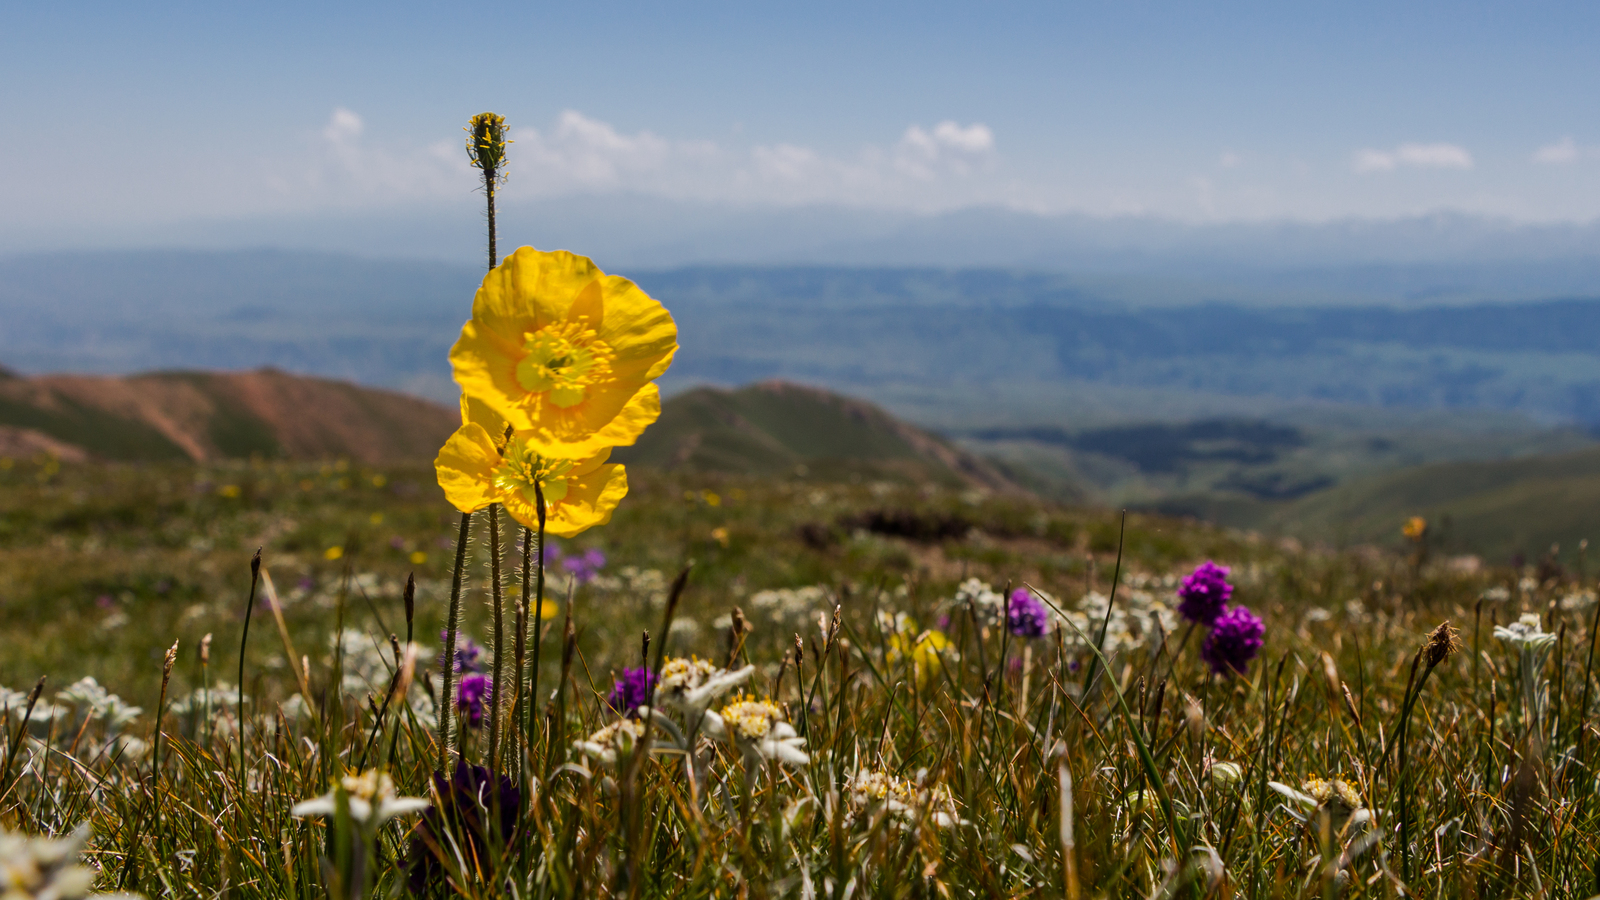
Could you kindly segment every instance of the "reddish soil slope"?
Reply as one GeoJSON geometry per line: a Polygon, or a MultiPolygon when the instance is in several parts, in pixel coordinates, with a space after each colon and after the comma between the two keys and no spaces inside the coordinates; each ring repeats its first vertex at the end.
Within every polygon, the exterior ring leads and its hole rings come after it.
{"type": "Polygon", "coordinates": [[[302,460],[342,457],[368,464],[428,460],[460,422],[456,410],[398,393],[266,369],[246,372],[162,372],[123,377],[61,375],[0,378],[0,455],[26,455],[45,451],[61,457],[121,460],[212,460],[253,456],[302,460]]]}

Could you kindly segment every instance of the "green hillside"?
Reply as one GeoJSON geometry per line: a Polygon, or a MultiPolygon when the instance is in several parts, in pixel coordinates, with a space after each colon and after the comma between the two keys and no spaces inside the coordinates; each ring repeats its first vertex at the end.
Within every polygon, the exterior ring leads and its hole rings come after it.
{"type": "Polygon", "coordinates": [[[1559,543],[1565,563],[1577,563],[1579,541],[1600,535],[1600,447],[1573,452],[1488,461],[1462,461],[1427,464],[1355,479],[1301,498],[1276,502],[1238,495],[1206,494],[1167,498],[1144,507],[1172,514],[1185,514],[1222,524],[1339,545],[1369,544],[1397,547],[1404,542],[1398,529],[1409,516],[1422,516],[1430,523],[1428,543],[1433,554],[1475,554],[1494,564],[1503,564],[1518,554],[1534,560],[1559,543]]]}
{"type": "Polygon", "coordinates": [[[1312,495],[1271,511],[1263,522],[1279,530],[1345,543],[1364,542],[1391,544],[1399,541],[1398,525],[1405,516],[1422,515],[1432,524],[1432,542],[1439,552],[1472,552],[1499,563],[1519,552],[1532,559],[1559,542],[1569,560],[1575,558],[1578,542],[1600,533],[1600,449],[1588,449],[1566,454],[1484,462],[1461,462],[1426,465],[1356,481],[1312,495]]]}
{"type": "Polygon", "coordinates": [[[780,381],[769,381],[733,390],[704,387],[687,391],[664,402],[661,419],[647,430],[635,446],[617,449],[612,458],[619,462],[662,470],[768,476],[801,472],[826,477],[845,475],[926,479],[947,485],[965,484],[1003,490],[1017,487],[998,468],[928,433],[905,424],[871,404],[818,389],[780,381]]]}

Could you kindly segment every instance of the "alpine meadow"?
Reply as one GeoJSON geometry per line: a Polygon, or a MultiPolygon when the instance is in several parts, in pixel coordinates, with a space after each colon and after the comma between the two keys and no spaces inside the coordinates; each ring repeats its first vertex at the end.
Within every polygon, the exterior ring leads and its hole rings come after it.
{"type": "MultiPolygon", "coordinates": [[[[1103,412],[1145,387],[1151,357],[1171,362],[1164,376],[1218,396],[1244,369],[1191,345],[1223,341],[1245,314],[1212,306],[1092,314],[995,300],[982,333],[937,322],[975,317],[955,300],[917,317],[892,297],[876,305],[822,299],[784,321],[741,299],[748,276],[687,271],[632,281],[577,253],[501,244],[496,204],[515,148],[501,115],[472,116],[465,144],[487,217],[486,273],[452,285],[461,329],[421,339],[460,407],[281,371],[0,377],[0,711],[0,898],[967,898],[1590,897],[1600,893],[1599,605],[1585,531],[1598,489],[1592,434],[1573,412],[1593,412],[1589,363],[1546,379],[1546,340],[1516,336],[1523,316],[1555,316],[1568,353],[1589,354],[1582,303],[1473,308],[1463,341],[1494,332],[1467,362],[1514,356],[1502,376],[1472,380],[1498,408],[1424,416],[1355,406],[1287,407],[1346,371],[1327,340],[1367,341],[1395,384],[1432,354],[1439,311],[1372,316],[1339,306],[1260,315],[1280,352],[1253,354],[1249,374],[1282,388],[1267,407],[1208,407],[1181,424],[1086,417],[1067,430],[1022,420],[1026,390],[1007,391],[1008,338],[1118,333],[1120,358],[1084,336],[1061,360],[1131,375],[1097,395],[1103,412]],[[722,350],[691,365],[765,379],[734,391],[725,379],[669,380],[679,350],[711,341],[722,350]],[[959,350],[919,340],[918,331],[954,334],[995,370],[964,382],[959,350]],[[869,401],[794,382],[809,364],[834,374],[813,380],[924,414],[916,427],[869,401]],[[897,366],[956,370],[949,383],[918,387],[897,366]],[[1524,401],[1547,419],[1502,427],[1524,401]]],[[[896,269],[883,289],[1023,291],[1022,277],[992,287],[896,269]]],[[[762,276],[824,283],[834,276],[801,270],[762,276]]]]}

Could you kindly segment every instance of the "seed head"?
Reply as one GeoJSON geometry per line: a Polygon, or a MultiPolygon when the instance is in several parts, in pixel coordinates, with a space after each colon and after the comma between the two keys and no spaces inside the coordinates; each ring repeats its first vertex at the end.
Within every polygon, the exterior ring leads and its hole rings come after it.
{"type": "Polygon", "coordinates": [[[1460,643],[1457,631],[1447,619],[1430,633],[1424,652],[1427,664],[1430,669],[1437,666],[1453,653],[1460,649],[1460,643]]]}

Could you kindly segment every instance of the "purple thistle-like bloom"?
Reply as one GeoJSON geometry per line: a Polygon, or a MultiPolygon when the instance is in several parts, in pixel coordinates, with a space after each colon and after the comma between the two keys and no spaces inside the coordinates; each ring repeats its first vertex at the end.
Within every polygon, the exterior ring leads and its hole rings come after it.
{"type": "Polygon", "coordinates": [[[492,681],[488,676],[478,673],[464,675],[460,682],[456,704],[458,709],[466,713],[471,727],[476,729],[482,726],[485,703],[491,692],[492,681]]]}
{"type": "Polygon", "coordinates": [[[625,668],[621,679],[614,682],[614,687],[606,701],[613,711],[628,717],[636,717],[638,707],[651,704],[657,680],[655,673],[647,667],[625,668]]]}
{"type": "Polygon", "coordinates": [[[1237,606],[1223,612],[1213,623],[1211,632],[1201,647],[1201,656],[1212,668],[1215,673],[1224,675],[1243,674],[1249,663],[1258,653],[1263,645],[1264,623],[1245,606],[1237,606]]]}
{"type": "Polygon", "coordinates": [[[1230,569],[1208,560],[1197,568],[1183,580],[1177,592],[1180,599],[1178,610],[1184,617],[1198,624],[1210,626],[1224,611],[1233,591],[1233,587],[1227,580],[1230,569]]]}
{"type": "Polygon", "coordinates": [[[1008,626],[1011,633],[1016,636],[1026,638],[1036,638],[1044,636],[1048,630],[1050,619],[1049,613],[1042,601],[1035,597],[1031,591],[1025,588],[1019,588],[1013,592],[1010,598],[1008,614],[1008,626]]]}

